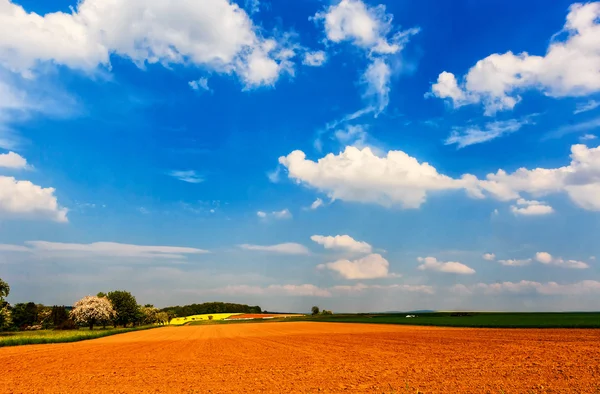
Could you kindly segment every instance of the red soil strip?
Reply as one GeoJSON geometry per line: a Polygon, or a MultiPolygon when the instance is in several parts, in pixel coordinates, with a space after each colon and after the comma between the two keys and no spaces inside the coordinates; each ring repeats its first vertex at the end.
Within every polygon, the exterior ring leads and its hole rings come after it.
{"type": "Polygon", "coordinates": [[[300,392],[354,392],[415,393],[418,388],[421,393],[595,393],[600,387],[600,330],[479,329],[419,327],[382,325],[298,322],[283,322],[267,324],[222,325],[171,327],[131,333],[77,343],[0,348],[0,393],[215,393],[270,392],[277,393],[300,392]]]}
{"type": "Polygon", "coordinates": [[[289,315],[283,314],[243,314],[241,315],[235,315],[231,316],[226,320],[245,319],[254,319],[275,318],[281,318],[298,316],[302,316],[303,315],[295,314],[287,314],[289,315]]]}

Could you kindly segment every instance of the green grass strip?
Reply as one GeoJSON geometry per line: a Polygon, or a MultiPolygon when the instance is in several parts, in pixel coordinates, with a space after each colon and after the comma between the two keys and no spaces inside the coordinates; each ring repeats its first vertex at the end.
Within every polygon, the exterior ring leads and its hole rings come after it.
{"type": "Polygon", "coordinates": [[[164,326],[143,326],[139,327],[95,330],[68,330],[64,331],[56,330],[25,331],[13,333],[0,333],[0,347],[15,346],[38,344],[67,343],[95,339],[118,334],[145,330],[162,327],[164,326]]]}

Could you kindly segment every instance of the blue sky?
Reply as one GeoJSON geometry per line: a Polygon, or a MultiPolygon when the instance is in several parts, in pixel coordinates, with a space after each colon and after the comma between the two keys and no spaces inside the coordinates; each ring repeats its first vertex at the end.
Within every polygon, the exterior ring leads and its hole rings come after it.
{"type": "Polygon", "coordinates": [[[0,0],[0,276],[11,284],[10,302],[72,303],[84,295],[119,288],[129,289],[141,300],[161,306],[215,300],[258,304],[269,310],[306,311],[314,304],[339,312],[422,309],[537,310],[596,310],[600,283],[598,264],[600,220],[600,3],[475,1],[423,2],[209,0],[189,2],[85,0],[79,3],[0,0]]]}

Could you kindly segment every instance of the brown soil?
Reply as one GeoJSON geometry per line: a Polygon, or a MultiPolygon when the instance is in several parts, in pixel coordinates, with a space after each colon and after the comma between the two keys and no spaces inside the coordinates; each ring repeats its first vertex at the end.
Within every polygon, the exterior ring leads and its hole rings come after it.
{"type": "Polygon", "coordinates": [[[474,329],[355,324],[294,322],[265,324],[221,325],[170,327],[131,333],[77,343],[0,348],[0,393],[143,393],[300,392],[360,392],[415,393],[417,389],[425,393],[600,393],[600,330],[474,329]]]}
{"type": "Polygon", "coordinates": [[[228,320],[245,319],[254,319],[275,318],[281,318],[290,317],[301,316],[303,315],[293,314],[243,314],[239,315],[233,315],[226,319],[228,320]]]}

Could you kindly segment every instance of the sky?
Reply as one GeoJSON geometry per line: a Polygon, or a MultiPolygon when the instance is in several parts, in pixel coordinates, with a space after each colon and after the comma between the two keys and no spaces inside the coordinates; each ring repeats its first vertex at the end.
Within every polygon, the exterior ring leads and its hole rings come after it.
{"type": "Polygon", "coordinates": [[[7,301],[70,305],[83,296],[118,289],[130,290],[140,302],[160,306],[217,301],[257,304],[269,311],[305,312],[315,305],[338,312],[401,311],[418,309],[520,311],[599,310],[600,287],[600,155],[600,2],[467,0],[452,1],[274,0],[141,0],[0,1],[0,275],[12,288],[7,301]]]}

